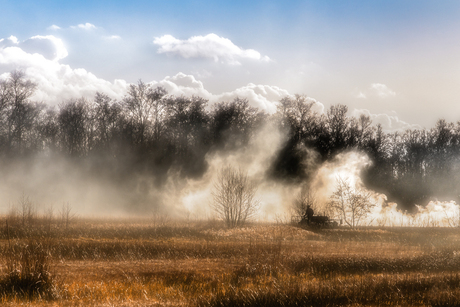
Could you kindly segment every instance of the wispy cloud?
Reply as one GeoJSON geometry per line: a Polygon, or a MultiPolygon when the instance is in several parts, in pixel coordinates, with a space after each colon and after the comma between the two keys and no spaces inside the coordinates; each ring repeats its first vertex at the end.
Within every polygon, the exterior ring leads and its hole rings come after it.
{"type": "Polygon", "coordinates": [[[90,23],[86,23],[84,24],[79,24],[76,26],[71,26],[71,28],[75,29],[79,29],[88,30],[86,31],[92,30],[97,28],[96,26],[90,23]]]}
{"type": "Polygon", "coordinates": [[[104,38],[108,40],[121,40],[121,37],[118,35],[111,35],[109,36],[105,36],[104,38]]]}
{"type": "Polygon", "coordinates": [[[400,119],[395,115],[389,115],[385,113],[375,114],[366,109],[356,109],[350,114],[353,116],[358,117],[361,115],[365,115],[370,117],[374,125],[379,124],[381,125],[384,131],[389,132],[404,131],[408,129],[421,129],[421,126],[413,124],[408,123],[400,119]]]}
{"type": "Polygon", "coordinates": [[[259,61],[270,61],[269,56],[262,56],[258,51],[251,49],[243,49],[237,46],[229,39],[221,37],[212,33],[205,36],[194,36],[186,40],[177,39],[171,35],[165,35],[154,39],[153,43],[160,46],[157,52],[166,54],[179,56],[185,58],[208,58],[212,59],[216,62],[222,62],[234,65],[240,65],[240,59],[249,59],[259,61]]]}
{"type": "Polygon", "coordinates": [[[363,92],[359,92],[356,96],[357,98],[362,99],[367,99],[367,97],[363,92]]]}
{"type": "Polygon", "coordinates": [[[53,24],[54,25],[52,25],[46,29],[50,30],[59,30],[62,28],[58,26],[53,24]]]}
{"type": "Polygon", "coordinates": [[[397,95],[396,94],[396,92],[395,92],[388,87],[387,85],[379,83],[373,83],[371,86],[371,88],[379,97],[384,98],[397,95]]]}
{"type": "Polygon", "coordinates": [[[387,85],[380,83],[372,83],[367,90],[362,91],[357,89],[354,92],[354,97],[358,98],[359,99],[378,98],[383,99],[396,96],[396,92],[388,87],[387,85]]]}

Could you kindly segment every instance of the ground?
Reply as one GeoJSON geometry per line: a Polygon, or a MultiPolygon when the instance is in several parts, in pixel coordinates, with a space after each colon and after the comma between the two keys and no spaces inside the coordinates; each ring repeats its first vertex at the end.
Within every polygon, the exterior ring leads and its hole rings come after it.
{"type": "Polygon", "coordinates": [[[26,249],[38,244],[44,253],[52,279],[51,295],[42,294],[25,297],[19,292],[2,292],[1,301],[4,306],[28,305],[35,306],[228,306],[236,305],[255,306],[290,306],[301,305],[358,306],[393,305],[416,306],[455,306],[460,293],[460,234],[458,228],[363,228],[307,229],[287,224],[254,223],[241,228],[229,229],[217,221],[172,222],[157,223],[150,220],[79,219],[67,227],[57,222],[46,224],[43,220],[26,225],[11,222],[0,231],[3,281],[8,275],[8,261],[23,259],[26,249]]]}

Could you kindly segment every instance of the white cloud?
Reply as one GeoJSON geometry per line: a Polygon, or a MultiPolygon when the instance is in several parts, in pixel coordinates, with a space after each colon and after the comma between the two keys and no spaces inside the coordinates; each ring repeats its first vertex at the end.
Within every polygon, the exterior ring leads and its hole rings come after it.
{"type": "Polygon", "coordinates": [[[55,30],[53,31],[58,30],[62,29],[58,26],[53,24],[54,25],[52,25],[46,29],[51,30],[55,30]]]}
{"type": "Polygon", "coordinates": [[[194,76],[181,73],[179,73],[172,77],[168,76],[160,81],[154,81],[150,83],[159,86],[163,86],[168,92],[168,94],[178,96],[185,96],[189,97],[194,95],[202,97],[206,99],[210,99],[213,95],[205,89],[203,83],[200,81],[196,80],[194,76]]]}
{"type": "MultiPolygon", "coordinates": [[[[115,80],[113,83],[99,78],[84,69],[73,69],[68,65],[60,64],[59,60],[62,56],[51,59],[38,52],[30,53],[17,46],[9,46],[2,48],[0,44],[0,72],[4,72],[4,77],[10,71],[18,68],[24,70],[28,78],[37,83],[38,87],[33,99],[55,105],[68,99],[84,97],[92,99],[97,91],[103,92],[115,99],[121,100],[126,93],[128,85],[125,80],[115,80]]],[[[250,105],[269,113],[275,112],[278,101],[289,94],[289,92],[276,86],[249,84],[229,92],[214,94],[206,90],[202,82],[198,80],[192,75],[179,73],[174,76],[165,78],[160,81],[153,81],[151,84],[164,86],[170,95],[179,96],[183,95],[189,97],[193,95],[199,96],[209,100],[211,105],[218,102],[231,101],[237,97],[248,99],[250,105]]],[[[54,38],[37,36],[29,39],[30,43],[34,43],[42,41],[56,42],[54,38]]],[[[323,110],[324,106],[317,102],[318,110],[323,110]]],[[[46,47],[40,50],[47,54],[46,47]]],[[[67,50],[63,49],[62,54],[66,54],[67,50]]],[[[39,47],[34,51],[40,51],[39,47]]]]}
{"type": "Polygon", "coordinates": [[[367,99],[367,97],[363,92],[359,92],[356,96],[357,98],[362,99],[367,99]]]}
{"type": "Polygon", "coordinates": [[[371,85],[371,89],[375,92],[374,93],[381,98],[385,98],[387,97],[394,96],[397,94],[392,90],[387,86],[387,85],[379,83],[374,83],[371,85]]]}
{"type": "Polygon", "coordinates": [[[353,116],[358,117],[362,114],[370,117],[372,121],[373,125],[381,124],[382,128],[385,132],[389,132],[404,131],[408,129],[421,129],[421,126],[407,123],[401,120],[396,116],[394,116],[382,113],[383,114],[372,114],[369,110],[365,109],[356,109],[350,114],[353,116]]]}
{"type": "Polygon", "coordinates": [[[105,39],[110,40],[121,40],[121,37],[118,35],[112,35],[110,36],[106,36],[105,39]]]}
{"type": "Polygon", "coordinates": [[[66,57],[67,57],[68,53],[61,39],[55,37],[52,35],[42,36],[34,36],[20,43],[16,37],[12,36],[6,40],[0,40],[0,48],[14,47],[18,47],[27,53],[32,54],[36,53],[42,55],[47,59],[57,61],[66,57]]]}
{"type": "MultiPolygon", "coordinates": [[[[58,55],[51,59],[39,53],[39,51],[48,52],[46,48],[35,48],[35,53],[27,52],[21,48],[24,43],[15,43],[17,39],[6,39],[0,40],[0,72],[4,78],[7,73],[15,69],[23,69],[27,77],[39,85],[33,99],[55,105],[69,99],[84,97],[92,99],[97,91],[102,92],[115,99],[121,100],[127,92],[128,84],[123,80],[116,80],[112,82],[99,78],[84,69],[74,69],[58,62],[67,52],[64,48],[59,51],[59,39],[48,36],[36,36],[26,40],[37,45],[42,42],[52,42],[56,49],[55,51],[58,55]]],[[[237,97],[248,99],[250,105],[269,113],[275,112],[277,104],[282,98],[291,95],[288,91],[276,86],[249,84],[228,92],[217,94],[212,93],[205,89],[204,84],[193,76],[179,73],[171,77],[167,77],[160,81],[153,81],[151,84],[164,86],[171,95],[179,96],[183,95],[188,97],[195,95],[209,100],[211,105],[218,102],[231,101],[237,97]]],[[[374,124],[380,123],[386,131],[404,130],[410,128],[419,128],[419,126],[409,124],[401,120],[396,116],[392,116],[385,114],[373,114],[368,110],[353,110],[352,116],[363,114],[370,116],[374,124]]],[[[313,110],[319,113],[324,113],[324,105],[312,98],[306,98],[314,103],[313,110]]]]}
{"type": "Polygon", "coordinates": [[[35,45],[35,48],[38,48],[39,45],[43,45],[43,48],[47,48],[47,51],[43,50],[39,50],[43,56],[46,51],[50,55],[46,58],[51,58],[56,61],[64,58],[68,56],[68,53],[61,39],[55,37],[51,35],[45,36],[34,36],[24,42],[21,46],[22,49],[25,49],[26,44],[31,43],[31,45],[35,45]]]}
{"type": "Polygon", "coordinates": [[[14,44],[18,44],[19,42],[17,38],[18,37],[16,37],[12,35],[7,39],[14,44]]]}
{"type": "Polygon", "coordinates": [[[392,97],[396,96],[396,92],[391,89],[386,85],[381,83],[372,83],[367,90],[363,91],[357,89],[353,92],[353,96],[359,99],[378,98],[383,99],[392,97]]]}
{"type": "Polygon", "coordinates": [[[248,99],[250,106],[256,107],[269,113],[273,113],[276,112],[278,102],[284,97],[289,96],[289,92],[276,86],[262,85],[257,85],[251,83],[247,85],[230,92],[226,92],[218,95],[215,95],[213,101],[217,102],[222,101],[230,101],[238,97],[248,99]]]}
{"type": "MultiPolygon", "coordinates": [[[[60,64],[59,59],[63,57],[65,49],[61,49],[61,55],[54,58],[40,54],[39,50],[47,55],[49,51],[45,48],[35,48],[34,52],[27,52],[21,48],[22,43],[17,46],[12,46],[11,42],[6,46],[2,46],[0,41],[0,73],[6,74],[14,69],[23,69],[28,77],[39,85],[33,99],[55,105],[68,99],[81,97],[92,98],[97,91],[103,92],[115,99],[122,99],[126,92],[128,85],[125,80],[117,80],[110,82],[99,78],[84,69],[73,69],[68,65],[60,64]]],[[[251,106],[257,107],[269,113],[275,112],[277,102],[283,97],[290,94],[285,90],[274,86],[249,84],[233,91],[219,94],[213,94],[206,90],[202,82],[198,80],[193,76],[179,73],[174,76],[165,78],[160,81],[151,82],[152,84],[164,86],[169,94],[178,96],[182,95],[187,96],[197,95],[209,100],[211,104],[223,101],[231,101],[237,97],[247,98],[251,106]]],[[[33,49],[33,43],[37,44],[43,41],[57,43],[57,38],[37,36],[29,39],[29,49],[33,49]]],[[[59,49],[55,50],[59,55],[59,49]]]]}
{"type": "Polygon", "coordinates": [[[90,23],[86,23],[84,24],[80,24],[76,26],[71,26],[71,28],[75,29],[92,30],[97,28],[96,26],[90,23]]]}
{"type": "Polygon", "coordinates": [[[237,46],[230,40],[212,33],[205,36],[194,36],[186,40],[180,40],[170,35],[163,35],[165,36],[155,38],[153,43],[160,46],[157,53],[162,53],[179,56],[185,58],[210,58],[217,62],[222,62],[234,65],[239,65],[241,59],[248,59],[260,61],[270,61],[269,56],[262,56],[258,51],[251,49],[243,49],[237,46]]]}
{"type": "MultiPolygon", "coordinates": [[[[283,97],[290,95],[288,91],[275,86],[263,85],[256,85],[251,83],[245,86],[238,88],[233,91],[217,94],[211,93],[205,89],[203,83],[197,80],[194,76],[181,73],[179,73],[172,77],[168,77],[158,82],[152,82],[152,84],[165,87],[169,94],[177,96],[183,95],[189,97],[193,95],[199,96],[203,98],[208,99],[211,105],[220,102],[231,101],[238,97],[241,98],[246,98],[251,106],[256,107],[268,113],[275,113],[277,104],[283,97]]],[[[318,102],[317,107],[318,111],[324,110],[324,106],[318,102]]]]}
{"type": "Polygon", "coordinates": [[[112,83],[108,81],[98,78],[93,74],[83,69],[73,69],[67,65],[61,64],[56,60],[48,59],[44,55],[37,53],[29,53],[16,46],[8,46],[0,49],[0,72],[7,73],[15,69],[23,69],[27,77],[38,84],[37,90],[32,98],[38,101],[44,101],[49,104],[54,105],[72,98],[78,98],[82,97],[93,98],[96,92],[101,91],[114,98],[120,99],[126,92],[127,84],[124,80],[116,80],[112,83]]]}

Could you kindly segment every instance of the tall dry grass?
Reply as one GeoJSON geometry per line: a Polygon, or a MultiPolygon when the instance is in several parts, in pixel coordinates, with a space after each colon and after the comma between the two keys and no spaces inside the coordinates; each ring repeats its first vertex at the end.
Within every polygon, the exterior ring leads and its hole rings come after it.
{"type": "Polygon", "coordinates": [[[146,219],[130,220],[108,220],[75,219],[68,227],[58,221],[42,220],[37,218],[32,224],[11,223],[8,228],[0,226],[0,257],[3,262],[0,300],[3,305],[26,302],[40,306],[64,305],[69,306],[234,306],[296,306],[300,305],[357,306],[395,305],[412,306],[456,306],[460,292],[460,235],[457,229],[449,228],[418,229],[392,228],[332,229],[313,232],[288,225],[254,223],[243,228],[229,229],[215,222],[195,222],[181,223],[170,220],[163,223],[146,219]],[[19,292],[17,287],[28,276],[33,282],[25,284],[19,292]],[[39,284],[41,288],[31,287],[39,284]]]}
{"type": "Polygon", "coordinates": [[[5,298],[17,298],[32,299],[37,298],[49,300],[57,298],[57,291],[54,279],[51,273],[51,262],[49,250],[47,244],[30,240],[27,242],[16,242],[12,245],[8,245],[2,252],[2,257],[4,261],[2,269],[2,274],[0,278],[0,297],[5,298]]]}

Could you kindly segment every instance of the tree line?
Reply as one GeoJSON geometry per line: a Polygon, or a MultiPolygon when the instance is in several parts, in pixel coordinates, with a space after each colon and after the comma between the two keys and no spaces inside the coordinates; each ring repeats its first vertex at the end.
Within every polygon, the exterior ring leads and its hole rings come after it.
{"type": "Polygon", "coordinates": [[[333,105],[323,115],[313,111],[314,104],[304,96],[298,95],[281,99],[276,114],[268,114],[250,106],[248,100],[239,98],[211,105],[201,97],[179,97],[168,95],[165,89],[141,82],[130,85],[126,96],[119,102],[102,93],[97,93],[93,99],[75,99],[63,102],[56,107],[30,101],[37,85],[26,78],[22,71],[12,71],[7,79],[0,81],[0,155],[3,164],[13,161],[26,161],[30,158],[40,157],[51,160],[55,157],[64,157],[89,170],[96,175],[120,181],[127,181],[137,176],[149,176],[155,184],[161,186],[173,170],[185,178],[200,178],[207,170],[206,156],[213,153],[237,151],[247,145],[267,122],[275,122],[285,133],[286,139],[267,171],[267,178],[293,184],[308,181],[322,163],[333,160],[339,153],[350,150],[358,150],[368,155],[372,162],[362,175],[367,187],[386,194],[390,201],[395,201],[409,209],[415,204],[424,204],[432,198],[446,198],[457,200],[460,194],[459,170],[460,166],[460,123],[450,123],[440,119],[433,129],[411,129],[404,132],[385,133],[380,125],[374,125],[369,116],[354,117],[347,115],[348,109],[346,105],[333,105]]]}

